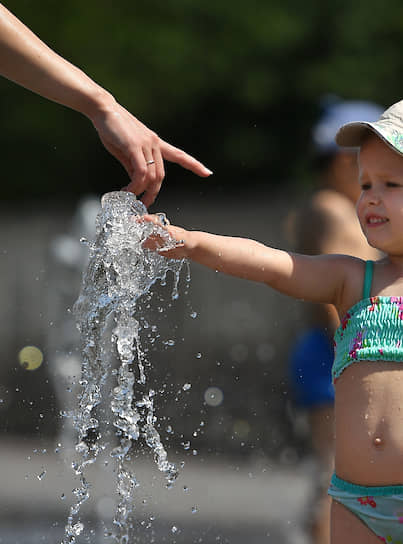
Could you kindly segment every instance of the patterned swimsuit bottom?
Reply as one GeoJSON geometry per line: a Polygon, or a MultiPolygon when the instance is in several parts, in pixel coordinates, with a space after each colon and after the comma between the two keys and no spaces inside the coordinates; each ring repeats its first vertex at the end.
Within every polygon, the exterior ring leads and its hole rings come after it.
{"type": "Polygon", "coordinates": [[[372,486],[368,487],[354,484],[341,479],[333,474],[328,492],[333,499],[343,505],[360,519],[373,533],[379,537],[380,541],[392,544],[403,544],[403,485],[378,487],[372,486]]]}

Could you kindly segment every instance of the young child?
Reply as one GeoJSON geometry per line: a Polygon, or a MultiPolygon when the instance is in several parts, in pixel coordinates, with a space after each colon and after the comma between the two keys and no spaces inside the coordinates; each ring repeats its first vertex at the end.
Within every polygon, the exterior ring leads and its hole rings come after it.
{"type": "MultiPolygon", "coordinates": [[[[301,203],[299,209],[290,211],[287,221],[288,238],[293,245],[293,251],[313,255],[339,253],[355,256],[365,260],[380,258],[379,252],[369,246],[361,230],[354,205],[359,197],[357,150],[338,146],[334,138],[340,126],[357,119],[364,121],[376,121],[384,109],[374,103],[357,100],[342,100],[332,97],[322,108],[322,113],[313,128],[312,135],[316,184],[315,191],[301,203]]],[[[330,477],[334,469],[334,389],[332,382],[331,370],[334,358],[333,340],[334,332],[340,323],[334,305],[305,304],[298,333],[295,340],[290,335],[289,382],[295,408],[305,413],[309,424],[312,453],[317,463],[318,475],[312,486],[312,499],[304,506],[311,512],[306,525],[311,537],[311,544],[330,544],[329,530],[331,499],[327,492],[330,477]]]]}
{"type": "MultiPolygon", "coordinates": [[[[385,257],[375,263],[344,255],[303,256],[271,248],[251,240],[191,231],[169,225],[165,227],[178,242],[178,247],[163,253],[166,257],[191,259],[220,272],[264,283],[287,295],[313,302],[334,304],[342,322],[335,334],[335,357],[332,372],[336,395],[335,402],[336,436],[335,471],[328,492],[333,499],[331,517],[331,543],[336,544],[375,544],[380,541],[403,544],[403,235],[403,99],[385,111],[378,121],[373,123],[356,122],[344,125],[335,137],[339,145],[359,148],[359,182],[362,190],[357,205],[357,212],[362,230],[370,245],[382,251],[385,257]]],[[[147,240],[147,247],[158,249],[158,238],[147,240]]],[[[147,221],[159,222],[155,216],[144,216],[147,221]]]]}

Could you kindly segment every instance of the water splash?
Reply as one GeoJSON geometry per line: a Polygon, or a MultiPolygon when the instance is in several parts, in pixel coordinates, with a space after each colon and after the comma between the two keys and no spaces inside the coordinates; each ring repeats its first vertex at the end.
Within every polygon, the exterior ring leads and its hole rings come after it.
{"type": "Polygon", "coordinates": [[[114,530],[109,534],[119,544],[129,543],[130,517],[133,506],[133,495],[135,488],[139,485],[129,462],[129,453],[134,442],[142,438],[152,451],[158,468],[165,476],[169,488],[179,475],[176,466],[168,461],[167,454],[155,425],[153,398],[156,392],[147,389],[146,374],[147,360],[139,338],[140,324],[136,316],[138,299],[146,294],[158,279],[164,285],[168,271],[173,272],[174,280],[172,298],[177,298],[179,277],[183,261],[168,260],[155,252],[143,248],[143,243],[150,235],[159,234],[165,249],[173,248],[176,243],[162,227],[148,222],[140,222],[135,219],[148,212],[131,192],[114,192],[105,194],[102,200],[102,209],[97,218],[95,242],[85,241],[89,248],[89,259],[80,294],[74,308],[82,343],[82,361],[81,390],[77,409],[72,415],[78,436],[76,448],[79,459],[73,463],[73,468],[79,479],[79,485],[73,492],[76,498],[68,517],[63,544],[73,544],[85,528],[79,517],[81,505],[89,499],[90,485],[85,476],[85,468],[95,462],[101,450],[107,447],[103,444],[96,408],[101,402],[105,383],[111,372],[112,361],[111,346],[104,339],[109,336],[116,351],[119,362],[116,385],[112,392],[110,406],[119,443],[109,454],[116,460],[116,488],[119,498],[114,518],[114,530]]]}

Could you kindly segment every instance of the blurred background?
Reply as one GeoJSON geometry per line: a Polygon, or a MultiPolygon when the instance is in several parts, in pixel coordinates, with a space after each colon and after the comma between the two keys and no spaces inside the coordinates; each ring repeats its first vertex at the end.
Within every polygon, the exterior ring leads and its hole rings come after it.
{"type": "MultiPolygon", "coordinates": [[[[49,45],[113,93],[117,100],[166,140],[194,155],[215,172],[204,181],[176,166],[166,163],[166,179],[153,211],[164,211],[172,222],[191,228],[249,237],[277,247],[291,248],[286,225],[291,212],[315,186],[312,128],[331,97],[374,101],[386,107],[402,98],[403,62],[400,44],[403,31],[403,4],[390,0],[387,7],[377,2],[281,1],[136,0],[69,2],[14,0],[5,5],[49,45]]],[[[90,235],[100,195],[127,185],[125,170],[105,151],[90,123],[79,114],[45,100],[2,78],[0,82],[2,182],[0,249],[1,266],[0,465],[1,482],[0,543],[53,542],[60,538],[73,485],[63,453],[71,432],[61,413],[75,404],[67,379],[79,371],[78,340],[69,311],[78,295],[85,252],[78,239],[90,235]],[[45,357],[37,370],[29,371],[18,361],[21,348],[35,345],[45,357]]],[[[167,312],[164,328],[177,339],[174,347],[162,343],[153,351],[151,382],[162,391],[156,403],[161,432],[172,458],[187,459],[194,497],[199,506],[195,516],[181,498],[182,482],[171,498],[164,498],[163,483],[155,484],[155,539],[164,542],[237,542],[246,537],[252,542],[307,543],[308,498],[315,476],[305,415],[294,406],[288,382],[287,360],[290,343],[302,325],[300,304],[259,285],[223,277],[192,264],[190,287],[183,279],[180,297],[167,312]]],[[[100,489],[96,512],[88,512],[89,519],[103,517],[110,507],[107,491],[100,489]]],[[[156,470],[144,458],[146,480],[154,480],[156,470]]],[[[138,529],[136,542],[153,542],[138,529]]]]}

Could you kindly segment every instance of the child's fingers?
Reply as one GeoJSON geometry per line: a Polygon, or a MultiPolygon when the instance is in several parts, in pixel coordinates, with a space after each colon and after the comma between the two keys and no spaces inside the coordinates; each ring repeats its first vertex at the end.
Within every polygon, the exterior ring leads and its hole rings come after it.
{"type": "Polygon", "coordinates": [[[166,258],[171,259],[181,260],[181,259],[185,258],[185,253],[184,255],[183,249],[186,245],[181,241],[176,243],[175,247],[170,249],[166,248],[158,248],[157,247],[156,252],[166,258]]]}
{"type": "Polygon", "coordinates": [[[180,242],[176,242],[176,244],[174,248],[164,248],[166,247],[158,248],[156,251],[159,253],[163,253],[176,252],[174,251],[180,248],[185,247],[185,243],[182,241],[178,241],[180,242]]]}
{"type": "Polygon", "coordinates": [[[152,223],[159,226],[162,226],[160,221],[159,220],[155,215],[149,214],[144,214],[146,215],[139,216],[135,216],[133,219],[137,222],[139,223],[146,222],[152,223]]]}
{"type": "Polygon", "coordinates": [[[165,214],[166,213],[161,212],[156,214],[161,225],[165,227],[169,225],[170,225],[170,221],[167,218],[165,214]]]}
{"type": "Polygon", "coordinates": [[[143,248],[155,251],[166,258],[181,259],[186,257],[184,249],[185,247],[185,242],[183,234],[184,233],[183,229],[177,227],[171,226],[164,213],[160,213],[158,214],[146,214],[142,216],[136,216],[134,221],[141,222],[147,222],[152,223],[168,232],[172,240],[175,241],[175,246],[170,248],[164,247],[166,242],[161,235],[154,231],[143,241],[142,246],[143,248]]]}
{"type": "Polygon", "coordinates": [[[170,224],[164,213],[160,213],[156,214],[145,214],[141,216],[136,216],[136,221],[140,222],[144,221],[151,222],[155,224],[163,227],[170,224]]]}

